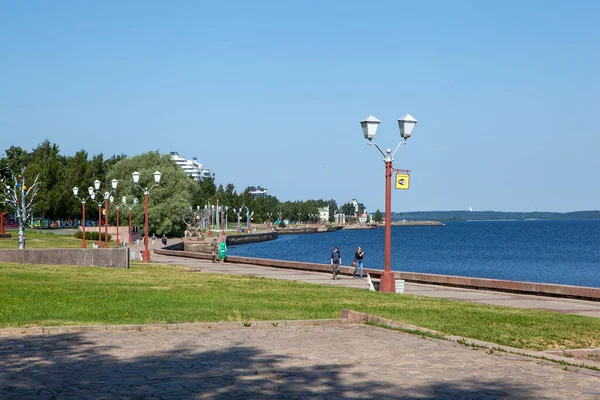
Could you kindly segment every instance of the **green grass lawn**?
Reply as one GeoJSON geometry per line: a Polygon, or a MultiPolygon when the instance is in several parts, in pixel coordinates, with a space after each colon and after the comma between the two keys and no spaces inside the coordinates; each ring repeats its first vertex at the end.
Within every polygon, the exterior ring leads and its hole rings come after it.
{"type": "Polygon", "coordinates": [[[182,322],[338,318],[341,308],[349,308],[455,335],[523,348],[539,349],[562,348],[590,348],[600,346],[600,319],[573,315],[492,306],[406,295],[385,294],[347,288],[331,287],[251,277],[197,273],[185,268],[133,262],[131,270],[10,264],[0,264],[0,327],[12,327],[72,325],[168,323],[182,322]]]}
{"type": "MultiPolygon", "coordinates": [[[[71,235],[53,233],[49,230],[33,229],[26,229],[26,248],[36,249],[37,248],[74,248],[81,247],[81,239],[77,239],[71,235]]],[[[11,233],[11,238],[7,239],[0,239],[0,249],[18,249],[18,233],[17,229],[7,229],[7,233],[11,233]]],[[[88,240],[88,246],[92,248],[92,243],[88,240]]]]}

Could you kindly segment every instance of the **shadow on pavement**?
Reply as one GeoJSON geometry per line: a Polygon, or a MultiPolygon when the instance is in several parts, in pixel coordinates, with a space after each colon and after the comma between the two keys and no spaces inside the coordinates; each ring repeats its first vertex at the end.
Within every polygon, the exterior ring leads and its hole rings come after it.
{"type": "MultiPolygon", "coordinates": [[[[534,387],[518,387],[510,383],[501,381],[484,382],[475,380],[466,380],[460,383],[432,382],[426,386],[397,386],[386,383],[383,375],[380,382],[365,382],[363,377],[352,374],[352,365],[320,364],[298,367],[291,364],[294,360],[286,356],[266,353],[253,347],[235,346],[224,349],[198,352],[183,343],[179,349],[144,357],[121,359],[114,356],[120,345],[100,346],[81,334],[68,333],[44,336],[0,337],[0,398],[5,399],[32,396],[36,398],[156,398],[239,398],[250,399],[311,398],[444,399],[481,398],[544,398],[534,387]],[[348,377],[354,377],[357,383],[348,383],[348,377]]],[[[395,377],[396,381],[402,382],[401,377],[395,377]]]]}

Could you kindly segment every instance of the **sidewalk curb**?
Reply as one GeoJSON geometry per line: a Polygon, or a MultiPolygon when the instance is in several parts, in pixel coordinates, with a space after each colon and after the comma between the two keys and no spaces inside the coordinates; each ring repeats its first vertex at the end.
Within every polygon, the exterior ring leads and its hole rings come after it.
{"type": "MultiPolygon", "coordinates": [[[[596,371],[600,369],[600,362],[589,360],[583,360],[553,354],[556,350],[537,351],[511,347],[509,346],[467,338],[463,336],[448,335],[437,331],[369,314],[347,309],[341,310],[341,318],[345,318],[349,324],[369,324],[384,325],[393,328],[400,328],[401,330],[414,331],[404,333],[411,334],[426,333],[438,335],[443,339],[476,349],[478,348],[483,349],[493,350],[498,354],[506,353],[534,358],[579,368],[591,369],[596,371]]],[[[568,349],[568,351],[575,351],[579,349],[568,349]]]]}
{"type": "Polygon", "coordinates": [[[25,328],[6,328],[0,329],[0,337],[17,336],[71,333],[106,332],[137,331],[191,330],[212,330],[235,329],[259,329],[283,327],[316,326],[331,326],[347,324],[349,320],[341,318],[336,319],[293,320],[257,321],[215,322],[189,323],[161,324],[108,325],[72,326],[57,326],[25,328]]]}

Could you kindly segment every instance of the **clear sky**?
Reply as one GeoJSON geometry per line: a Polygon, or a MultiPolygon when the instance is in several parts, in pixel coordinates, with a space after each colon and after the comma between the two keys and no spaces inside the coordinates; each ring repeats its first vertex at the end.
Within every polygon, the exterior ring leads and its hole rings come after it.
{"type": "Polygon", "coordinates": [[[596,1],[282,1],[39,1],[17,2],[0,0],[0,151],[14,144],[30,150],[45,139],[58,144],[62,154],[71,155],[82,148],[91,154],[139,154],[150,150],[175,151],[187,158],[195,157],[216,174],[217,184],[233,183],[239,191],[248,185],[262,185],[281,200],[335,199],[340,205],[356,197],[371,211],[384,208],[384,163],[380,153],[366,145],[358,122],[370,114],[382,120],[376,141],[382,147],[394,148],[400,139],[396,119],[409,112],[419,121],[408,145],[398,151],[394,167],[412,170],[410,191],[393,191],[393,211],[438,210],[564,211],[600,209],[600,132],[597,121],[600,109],[600,2],[596,1]]]}

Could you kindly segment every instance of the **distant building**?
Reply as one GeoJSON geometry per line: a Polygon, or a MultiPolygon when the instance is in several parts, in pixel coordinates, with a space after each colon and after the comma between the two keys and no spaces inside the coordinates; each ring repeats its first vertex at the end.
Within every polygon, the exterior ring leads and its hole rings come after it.
{"type": "Polygon", "coordinates": [[[346,215],[342,213],[338,213],[334,214],[334,222],[337,224],[345,224],[346,222],[346,215]]]}
{"type": "Polygon", "coordinates": [[[248,190],[251,197],[266,197],[267,195],[267,189],[260,186],[248,186],[247,189],[248,190]]]}
{"type": "Polygon", "coordinates": [[[320,220],[324,222],[328,222],[329,220],[329,207],[321,207],[323,208],[319,208],[318,207],[320,220]]]}
{"type": "Polygon", "coordinates": [[[197,181],[201,181],[207,178],[214,178],[216,174],[211,173],[210,169],[203,168],[203,165],[197,162],[197,158],[195,156],[192,160],[188,160],[181,156],[176,152],[171,152],[170,155],[172,160],[190,176],[197,181]]]}
{"type": "Polygon", "coordinates": [[[363,224],[368,222],[369,218],[369,214],[367,212],[363,212],[365,213],[360,214],[358,219],[359,221],[359,223],[363,223],[363,224]]]}

